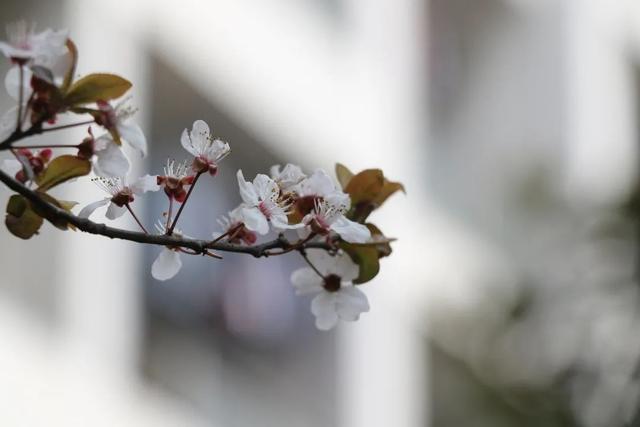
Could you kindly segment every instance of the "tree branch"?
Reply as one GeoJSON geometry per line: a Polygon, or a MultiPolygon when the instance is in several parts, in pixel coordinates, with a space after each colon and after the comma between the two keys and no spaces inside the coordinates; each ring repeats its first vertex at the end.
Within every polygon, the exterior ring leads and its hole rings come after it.
{"type": "Polygon", "coordinates": [[[23,196],[42,212],[50,221],[65,222],[74,226],[82,232],[140,243],[163,246],[186,248],[193,250],[198,254],[206,254],[208,250],[214,250],[220,252],[242,253],[257,257],[265,257],[271,255],[267,252],[272,249],[278,249],[287,250],[293,246],[297,249],[305,249],[314,248],[328,250],[332,249],[326,242],[307,242],[299,247],[295,243],[291,243],[282,236],[274,240],[253,246],[246,246],[217,241],[211,241],[164,235],[147,234],[111,227],[104,224],[96,223],[88,219],[81,218],[47,202],[35,191],[28,188],[0,170],[0,181],[12,190],[23,196]]]}

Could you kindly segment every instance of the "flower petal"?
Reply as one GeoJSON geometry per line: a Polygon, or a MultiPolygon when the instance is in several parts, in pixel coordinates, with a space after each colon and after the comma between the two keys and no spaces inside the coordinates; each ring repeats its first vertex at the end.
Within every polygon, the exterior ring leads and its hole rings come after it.
{"type": "Polygon", "coordinates": [[[291,281],[295,289],[296,295],[304,295],[323,291],[322,285],[323,280],[313,269],[306,267],[294,271],[291,276],[291,281]]]}
{"type": "Polygon", "coordinates": [[[105,199],[94,202],[86,206],[79,212],[78,217],[83,218],[89,218],[92,213],[98,208],[104,206],[110,202],[110,198],[105,198],[105,199]]]}
{"type": "Polygon", "coordinates": [[[358,319],[360,314],[364,312],[368,312],[370,308],[367,297],[361,290],[354,286],[344,286],[337,292],[335,305],[337,313],[341,319],[348,321],[354,321],[358,319]]]}
{"type": "Polygon", "coordinates": [[[237,178],[239,186],[240,195],[243,201],[249,205],[254,206],[258,204],[259,200],[258,195],[255,189],[253,184],[246,181],[243,175],[242,170],[238,170],[237,174],[237,178]]]}
{"type": "Polygon", "coordinates": [[[147,174],[137,179],[130,187],[134,194],[142,194],[149,191],[157,191],[161,188],[157,183],[157,176],[147,174]]]}
{"type": "Polygon", "coordinates": [[[146,156],[147,150],[147,145],[146,138],[140,127],[136,124],[132,122],[126,123],[117,123],[117,131],[121,138],[128,142],[131,147],[140,152],[143,157],[146,156]]]}
{"type": "Polygon", "coordinates": [[[181,137],[180,141],[183,148],[192,155],[194,156],[198,156],[199,154],[194,148],[191,141],[190,136],[188,129],[184,129],[181,135],[181,137]]]}
{"type": "Polygon", "coordinates": [[[215,139],[211,144],[209,150],[211,154],[212,160],[220,161],[230,153],[230,147],[228,143],[219,139],[215,139]]]}
{"type": "Polygon", "coordinates": [[[358,277],[359,273],[359,267],[351,258],[348,254],[343,252],[333,257],[332,261],[333,263],[330,268],[333,273],[341,277],[342,281],[349,282],[353,280],[358,277]]]}
{"type": "Polygon", "coordinates": [[[261,213],[259,209],[255,207],[249,208],[242,208],[242,214],[243,222],[248,229],[257,233],[263,235],[267,234],[269,230],[269,224],[265,216],[261,213]]]}
{"type": "Polygon", "coordinates": [[[333,329],[337,325],[338,321],[338,315],[334,312],[327,312],[316,316],[316,320],[315,325],[320,330],[327,331],[333,329]]]}
{"type": "Polygon", "coordinates": [[[273,212],[270,219],[272,225],[276,228],[281,230],[292,229],[298,229],[304,227],[304,223],[292,224],[291,225],[288,223],[288,219],[285,213],[283,212],[273,212]]]}
{"type": "Polygon", "coordinates": [[[331,274],[337,274],[336,269],[336,262],[335,258],[341,256],[341,255],[332,256],[323,250],[312,250],[307,250],[307,255],[310,262],[325,276],[331,274]]]}
{"type": "Polygon", "coordinates": [[[329,312],[335,312],[335,300],[336,294],[324,291],[312,299],[311,306],[311,312],[317,316],[329,312]]]}
{"type": "Polygon", "coordinates": [[[366,243],[371,237],[370,230],[362,224],[352,221],[340,214],[329,227],[338,234],[339,234],[342,239],[350,243],[366,243]]]}
{"type": "Polygon", "coordinates": [[[311,310],[316,318],[316,327],[321,330],[329,330],[336,326],[338,319],[335,307],[335,296],[326,292],[322,292],[313,299],[311,305],[311,310]]]}
{"type": "Polygon", "coordinates": [[[201,120],[197,120],[193,123],[190,137],[191,135],[191,141],[195,147],[203,147],[207,145],[210,137],[210,129],[208,125],[205,121],[201,120]]]}
{"type": "Polygon", "coordinates": [[[258,174],[253,181],[253,185],[257,194],[261,200],[270,200],[273,196],[273,195],[278,193],[279,191],[278,185],[268,176],[264,174],[258,174]]]}
{"type": "Polygon", "coordinates": [[[114,220],[122,216],[126,211],[126,207],[124,206],[119,206],[114,203],[110,203],[105,216],[110,220],[114,220]]]}
{"type": "Polygon", "coordinates": [[[96,151],[96,160],[94,164],[94,170],[97,175],[102,176],[115,178],[124,176],[129,172],[130,164],[127,158],[120,147],[109,137],[101,137],[96,140],[96,147],[103,145],[98,143],[99,140],[104,143],[104,148],[96,151]]]}
{"type": "Polygon", "coordinates": [[[300,167],[296,165],[289,163],[284,168],[281,172],[280,165],[275,165],[270,168],[270,173],[271,177],[275,180],[282,189],[288,189],[300,183],[306,176],[302,171],[300,167]]]}
{"type": "MultiPolygon", "coordinates": [[[[16,101],[19,99],[20,85],[20,66],[14,66],[10,68],[5,77],[5,87],[10,97],[16,101]]],[[[23,96],[23,102],[25,105],[32,91],[31,84],[31,79],[33,74],[28,67],[24,66],[23,69],[23,75],[24,75],[22,84],[23,96]]]]}
{"type": "Polygon", "coordinates": [[[176,275],[182,267],[182,263],[179,252],[164,247],[152,265],[151,274],[157,280],[164,281],[170,279],[176,275]]]}
{"type": "Polygon", "coordinates": [[[337,191],[337,187],[332,178],[324,171],[319,169],[315,171],[312,175],[302,181],[297,187],[297,192],[302,196],[314,195],[319,196],[326,197],[337,191]]]}

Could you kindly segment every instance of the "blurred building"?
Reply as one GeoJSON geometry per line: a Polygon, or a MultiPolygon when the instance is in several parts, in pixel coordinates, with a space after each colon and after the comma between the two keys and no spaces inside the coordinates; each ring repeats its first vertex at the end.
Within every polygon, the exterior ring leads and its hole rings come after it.
{"type": "MultiPolygon", "coordinates": [[[[297,260],[256,260],[230,255],[222,264],[198,258],[185,260],[184,272],[168,283],[154,282],[147,273],[158,249],[45,228],[33,241],[21,242],[1,229],[0,334],[6,349],[0,352],[1,425],[404,426],[622,426],[635,420],[638,392],[637,216],[629,208],[636,188],[638,167],[637,61],[640,38],[640,7],[632,0],[463,0],[397,1],[315,0],[110,2],[104,1],[3,2],[3,20],[32,19],[42,27],[68,27],[80,50],[80,72],[111,71],[131,78],[152,155],[135,166],[140,171],[159,171],[166,157],[180,157],[179,133],[197,117],[211,122],[215,133],[230,142],[233,151],[215,181],[198,188],[200,196],[185,212],[183,227],[187,234],[207,235],[216,229],[215,217],[239,202],[232,173],[241,167],[247,176],[284,161],[331,170],[336,160],[355,170],[380,166],[388,176],[406,183],[408,197],[394,197],[375,219],[384,231],[399,239],[376,280],[366,288],[373,311],[327,335],[314,330],[307,300],[294,297],[287,281],[297,260]]],[[[95,198],[96,190],[83,181],[70,185],[66,197],[85,203],[95,198]]],[[[163,208],[161,198],[149,200],[144,215],[150,225],[163,208]]],[[[126,217],[117,224],[134,227],[126,217]]]]}

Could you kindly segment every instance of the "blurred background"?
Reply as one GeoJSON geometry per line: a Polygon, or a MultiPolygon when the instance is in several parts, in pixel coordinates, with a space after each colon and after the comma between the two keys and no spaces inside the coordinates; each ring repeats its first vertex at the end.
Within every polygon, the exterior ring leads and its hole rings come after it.
{"type": "MultiPolygon", "coordinates": [[[[373,308],[356,323],[342,324],[329,334],[315,330],[308,299],[293,296],[288,275],[301,264],[295,256],[261,260],[228,254],[223,262],[186,256],[181,274],[167,282],[153,281],[148,270],[159,249],[43,227],[41,235],[25,243],[0,230],[0,424],[8,426],[428,426],[441,427],[564,426],[609,427],[640,425],[640,199],[638,182],[640,131],[640,4],[635,0],[341,0],[183,1],[5,0],[0,6],[3,24],[20,19],[37,22],[39,28],[68,28],[80,51],[80,72],[117,72],[134,82],[134,102],[150,145],[150,157],[137,161],[136,171],[158,174],[167,157],[182,159],[179,134],[196,119],[204,119],[233,149],[217,177],[198,188],[180,223],[185,233],[205,238],[218,228],[214,219],[239,203],[234,174],[239,167],[249,177],[275,163],[296,162],[308,171],[342,162],[354,170],[377,167],[406,186],[408,196],[394,196],[372,219],[386,234],[399,238],[376,280],[363,286],[373,308]]],[[[84,204],[102,196],[86,179],[64,188],[64,197],[84,204]]],[[[165,206],[158,194],[136,204],[151,225],[165,206]]],[[[73,130],[40,139],[51,142],[79,141],[83,132],[73,130]]],[[[116,224],[134,228],[134,222],[125,217],[116,224]]],[[[8,97],[1,98],[2,111],[11,107],[8,97]]]]}

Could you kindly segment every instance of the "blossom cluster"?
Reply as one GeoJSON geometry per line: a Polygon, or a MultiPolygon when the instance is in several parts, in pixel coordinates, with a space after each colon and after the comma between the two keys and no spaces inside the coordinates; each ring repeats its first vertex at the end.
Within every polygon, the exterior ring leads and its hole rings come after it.
{"type": "MultiPolygon", "coordinates": [[[[35,32],[34,27],[19,23],[9,27],[9,41],[0,43],[0,51],[14,64],[5,77],[6,92],[18,103],[0,119],[0,150],[9,149],[15,158],[3,162],[1,169],[47,202],[70,213],[75,203],[58,200],[47,193],[51,188],[75,178],[93,174],[92,181],[106,194],[79,210],[77,217],[86,221],[100,208],[106,208],[105,217],[113,221],[129,212],[145,236],[152,236],[134,212],[135,201],[146,193],[157,191],[167,199],[167,209],[160,214],[155,229],[155,235],[189,239],[176,225],[199,179],[218,176],[220,163],[231,151],[230,144],[214,136],[205,120],[197,120],[182,132],[179,142],[189,156],[183,161],[168,160],[161,174],[130,177],[131,163],[123,150],[123,142],[145,157],[148,143],[141,128],[131,120],[136,111],[124,96],[132,84],[119,76],[108,74],[92,74],[75,80],[77,49],[64,30],[35,32]],[[75,145],[21,146],[14,144],[29,136],[76,126],[86,126],[86,136],[75,145]],[[87,118],[83,122],[59,125],[59,119],[70,114],[87,118]],[[67,150],[74,154],[53,155],[59,150],[67,150]]],[[[216,252],[230,247],[239,253],[243,247],[255,249],[266,235],[277,236],[275,247],[280,251],[261,250],[256,256],[274,256],[296,251],[309,266],[294,271],[290,279],[298,295],[315,294],[310,307],[319,329],[332,329],[340,320],[353,321],[369,309],[369,303],[359,285],[373,279],[379,270],[379,259],[391,254],[390,242],[375,225],[366,222],[369,215],[403,185],[386,180],[379,169],[370,169],[354,174],[340,164],[336,167],[337,181],[321,168],[306,174],[299,165],[288,163],[283,167],[275,164],[267,174],[261,172],[248,181],[241,169],[236,174],[240,203],[216,221],[220,227],[202,253],[177,244],[163,247],[151,267],[151,275],[162,282],[176,276],[182,267],[181,256],[202,254],[221,259],[216,252]]],[[[19,193],[9,199],[5,224],[14,235],[27,240],[37,233],[44,219],[61,229],[71,228],[69,224],[39,210],[19,193]]]]}

